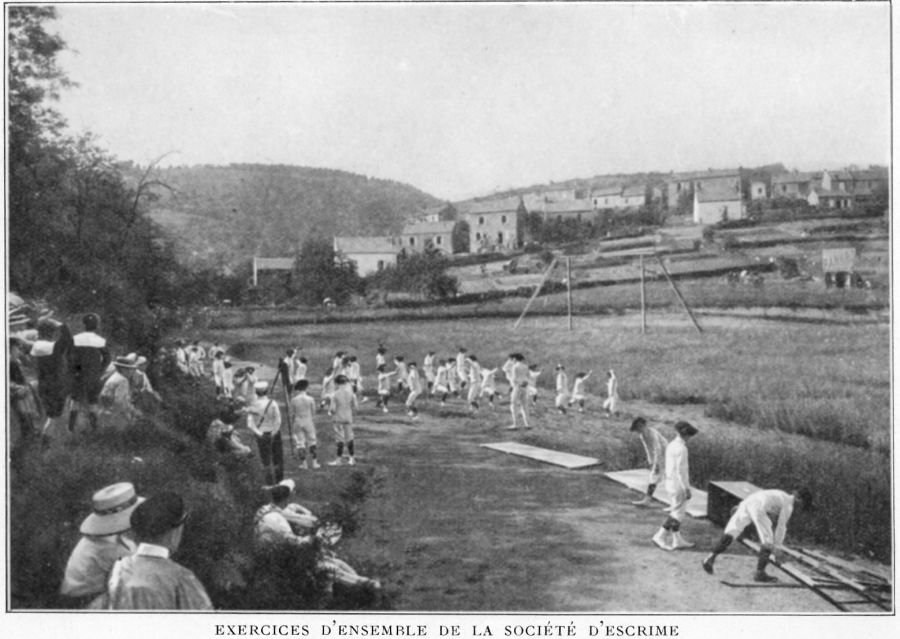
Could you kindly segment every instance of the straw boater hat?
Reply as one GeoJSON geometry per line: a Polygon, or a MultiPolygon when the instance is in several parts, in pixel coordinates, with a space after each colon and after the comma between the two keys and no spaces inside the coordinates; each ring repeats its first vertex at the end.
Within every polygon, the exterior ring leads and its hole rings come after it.
{"type": "Polygon", "coordinates": [[[257,394],[264,394],[268,393],[268,384],[264,381],[257,381],[254,385],[254,389],[257,394]]]}
{"type": "Polygon", "coordinates": [[[114,366],[122,368],[136,368],[138,358],[136,354],[133,353],[125,356],[119,356],[113,361],[114,366]]]}
{"type": "Polygon", "coordinates": [[[145,498],[137,496],[133,484],[126,482],[121,482],[106,487],[96,492],[92,497],[92,506],[93,512],[81,523],[80,532],[85,535],[100,536],[110,535],[125,532],[131,528],[130,517],[133,510],[140,504],[145,501],[145,498]]]}

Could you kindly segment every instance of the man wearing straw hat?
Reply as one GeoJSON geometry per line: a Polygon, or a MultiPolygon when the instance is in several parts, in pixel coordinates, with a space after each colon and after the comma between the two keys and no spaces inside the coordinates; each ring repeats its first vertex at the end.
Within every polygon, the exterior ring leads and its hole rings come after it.
{"type": "MultiPolygon", "coordinates": [[[[134,405],[132,394],[132,385],[137,367],[137,356],[133,354],[128,356],[119,356],[114,361],[115,372],[107,379],[100,393],[100,401],[104,409],[104,416],[116,421],[124,421],[126,425],[131,424],[139,416],[140,412],[134,405]]],[[[111,425],[117,426],[121,424],[115,423],[111,425]]]]}
{"type": "Polygon", "coordinates": [[[187,514],[183,500],[177,493],[164,492],[141,503],[131,514],[131,526],[138,545],[134,553],[117,561],[113,566],[107,585],[107,592],[92,602],[90,607],[94,609],[127,610],[212,610],[212,605],[204,587],[192,572],[169,558],[180,546],[187,514]]]}
{"type": "Polygon", "coordinates": [[[72,379],[71,392],[73,402],[69,417],[69,431],[74,432],[80,410],[87,411],[92,429],[98,428],[98,401],[102,387],[102,375],[111,360],[105,339],[96,333],[99,326],[99,316],[91,312],[83,317],[84,331],[73,337],[72,357],[70,362],[72,379]]]}
{"type": "Polygon", "coordinates": [[[246,409],[248,429],[256,436],[262,463],[266,476],[267,485],[275,484],[283,479],[283,445],[281,433],[281,413],[278,405],[269,395],[269,388],[266,382],[260,381],[255,383],[256,400],[246,409]]]}
{"type": "Polygon", "coordinates": [[[137,546],[127,534],[131,528],[130,519],[132,511],[145,500],[136,494],[132,483],[122,482],[105,487],[92,495],[92,512],[82,523],[79,530],[82,535],[68,559],[60,592],[74,606],[84,604],[106,591],[106,582],[113,565],[118,559],[132,554],[137,546]]]}

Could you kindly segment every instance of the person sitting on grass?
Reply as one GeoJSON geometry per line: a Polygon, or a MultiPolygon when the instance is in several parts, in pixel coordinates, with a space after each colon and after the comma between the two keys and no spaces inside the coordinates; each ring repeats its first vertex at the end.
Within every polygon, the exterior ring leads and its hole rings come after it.
{"type": "MultiPolygon", "coordinates": [[[[296,486],[294,480],[286,479],[267,489],[272,502],[260,507],[254,518],[256,543],[267,545],[283,542],[304,546],[312,543],[317,538],[323,546],[336,544],[341,535],[340,527],[335,524],[321,525],[320,521],[311,511],[299,504],[289,502],[296,486]]],[[[379,581],[360,575],[348,564],[331,551],[323,548],[317,564],[319,568],[328,574],[332,582],[351,587],[366,587],[377,591],[382,587],[379,581]]]]}
{"type": "Polygon", "coordinates": [[[713,574],[715,561],[718,555],[724,552],[734,540],[741,537],[751,524],[755,527],[761,546],[753,581],[764,583],[778,581],[775,577],[767,574],[765,570],[770,558],[783,544],[787,529],[787,524],[796,508],[806,512],[812,509],[812,494],[806,487],[789,493],[778,489],[761,490],[748,496],[738,505],[726,526],[724,533],[712,551],[702,562],[703,569],[709,574],[713,574]],[[778,522],[773,533],[772,522],[778,522]]]}
{"type": "Polygon", "coordinates": [[[660,432],[648,424],[645,418],[639,416],[631,424],[630,431],[638,435],[645,451],[650,471],[646,495],[640,500],[631,502],[637,506],[651,506],[653,502],[653,495],[658,484],[664,477],[665,452],[668,442],[660,432]]]}
{"type": "Polygon", "coordinates": [[[224,455],[229,455],[238,458],[245,458],[252,454],[252,449],[241,441],[235,430],[234,424],[229,424],[218,418],[213,420],[207,432],[207,441],[220,453],[224,455]]]}

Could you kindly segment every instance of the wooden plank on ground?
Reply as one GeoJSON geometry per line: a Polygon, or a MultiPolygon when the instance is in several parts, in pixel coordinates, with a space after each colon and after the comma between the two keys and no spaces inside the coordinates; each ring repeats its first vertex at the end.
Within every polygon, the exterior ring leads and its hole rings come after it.
{"type": "Polygon", "coordinates": [[[513,442],[500,442],[502,443],[481,444],[484,447],[510,454],[518,455],[571,469],[584,468],[597,465],[601,463],[599,459],[582,456],[513,442]]]}
{"type": "MultiPolygon", "coordinates": [[[[641,493],[646,493],[649,479],[649,471],[645,469],[633,469],[604,473],[608,478],[641,493]]],[[[707,492],[691,487],[692,498],[688,501],[687,514],[695,518],[703,518],[707,516],[708,497],[707,492]]],[[[658,501],[668,504],[670,503],[670,496],[663,484],[658,484],[652,496],[658,501]]]]}

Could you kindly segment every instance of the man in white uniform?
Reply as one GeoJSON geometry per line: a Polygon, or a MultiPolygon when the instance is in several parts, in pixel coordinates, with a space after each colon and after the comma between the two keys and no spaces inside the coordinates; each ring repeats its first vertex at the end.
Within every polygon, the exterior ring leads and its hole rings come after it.
{"type": "Polygon", "coordinates": [[[665,453],[665,466],[666,488],[671,496],[671,504],[669,514],[659,531],[653,536],[652,540],[656,545],[665,550],[675,550],[693,547],[693,543],[687,542],[680,534],[680,523],[687,511],[687,501],[691,498],[687,441],[699,432],[695,427],[686,421],[678,421],[674,427],[677,434],[676,438],[667,445],[665,453]]]}
{"type": "Polygon", "coordinates": [[[518,418],[521,417],[525,429],[530,428],[528,421],[529,405],[527,394],[527,389],[529,381],[529,370],[524,360],[524,356],[519,353],[512,353],[509,358],[514,362],[510,369],[510,380],[512,387],[512,391],[510,407],[513,423],[507,430],[515,430],[519,428],[518,423],[518,418]]]}
{"type": "Polygon", "coordinates": [[[639,417],[632,422],[630,430],[638,435],[645,450],[650,471],[646,495],[640,500],[631,502],[637,506],[651,506],[653,502],[652,497],[658,484],[664,477],[664,467],[665,453],[668,443],[664,436],[659,431],[648,424],[645,418],[639,417]]]}
{"type": "Polygon", "coordinates": [[[790,493],[778,489],[761,490],[750,495],[741,502],[727,524],[724,533],[710,554],[702,562],[702,567],[707,573],[712,574],[716,557],[727,549],[734,539],[739,538],[751,523],[756,529],[761,544],[754,581],[764,583],[776,581],[776,578],[766,573],[765,569],[771,555],[783,546],[788,523],[795,508],[806,511],[812,508],[812,495],[809,490],[804,488],[790,493]],[[773,522],[778,522],[773,533],[773,522]]]}

